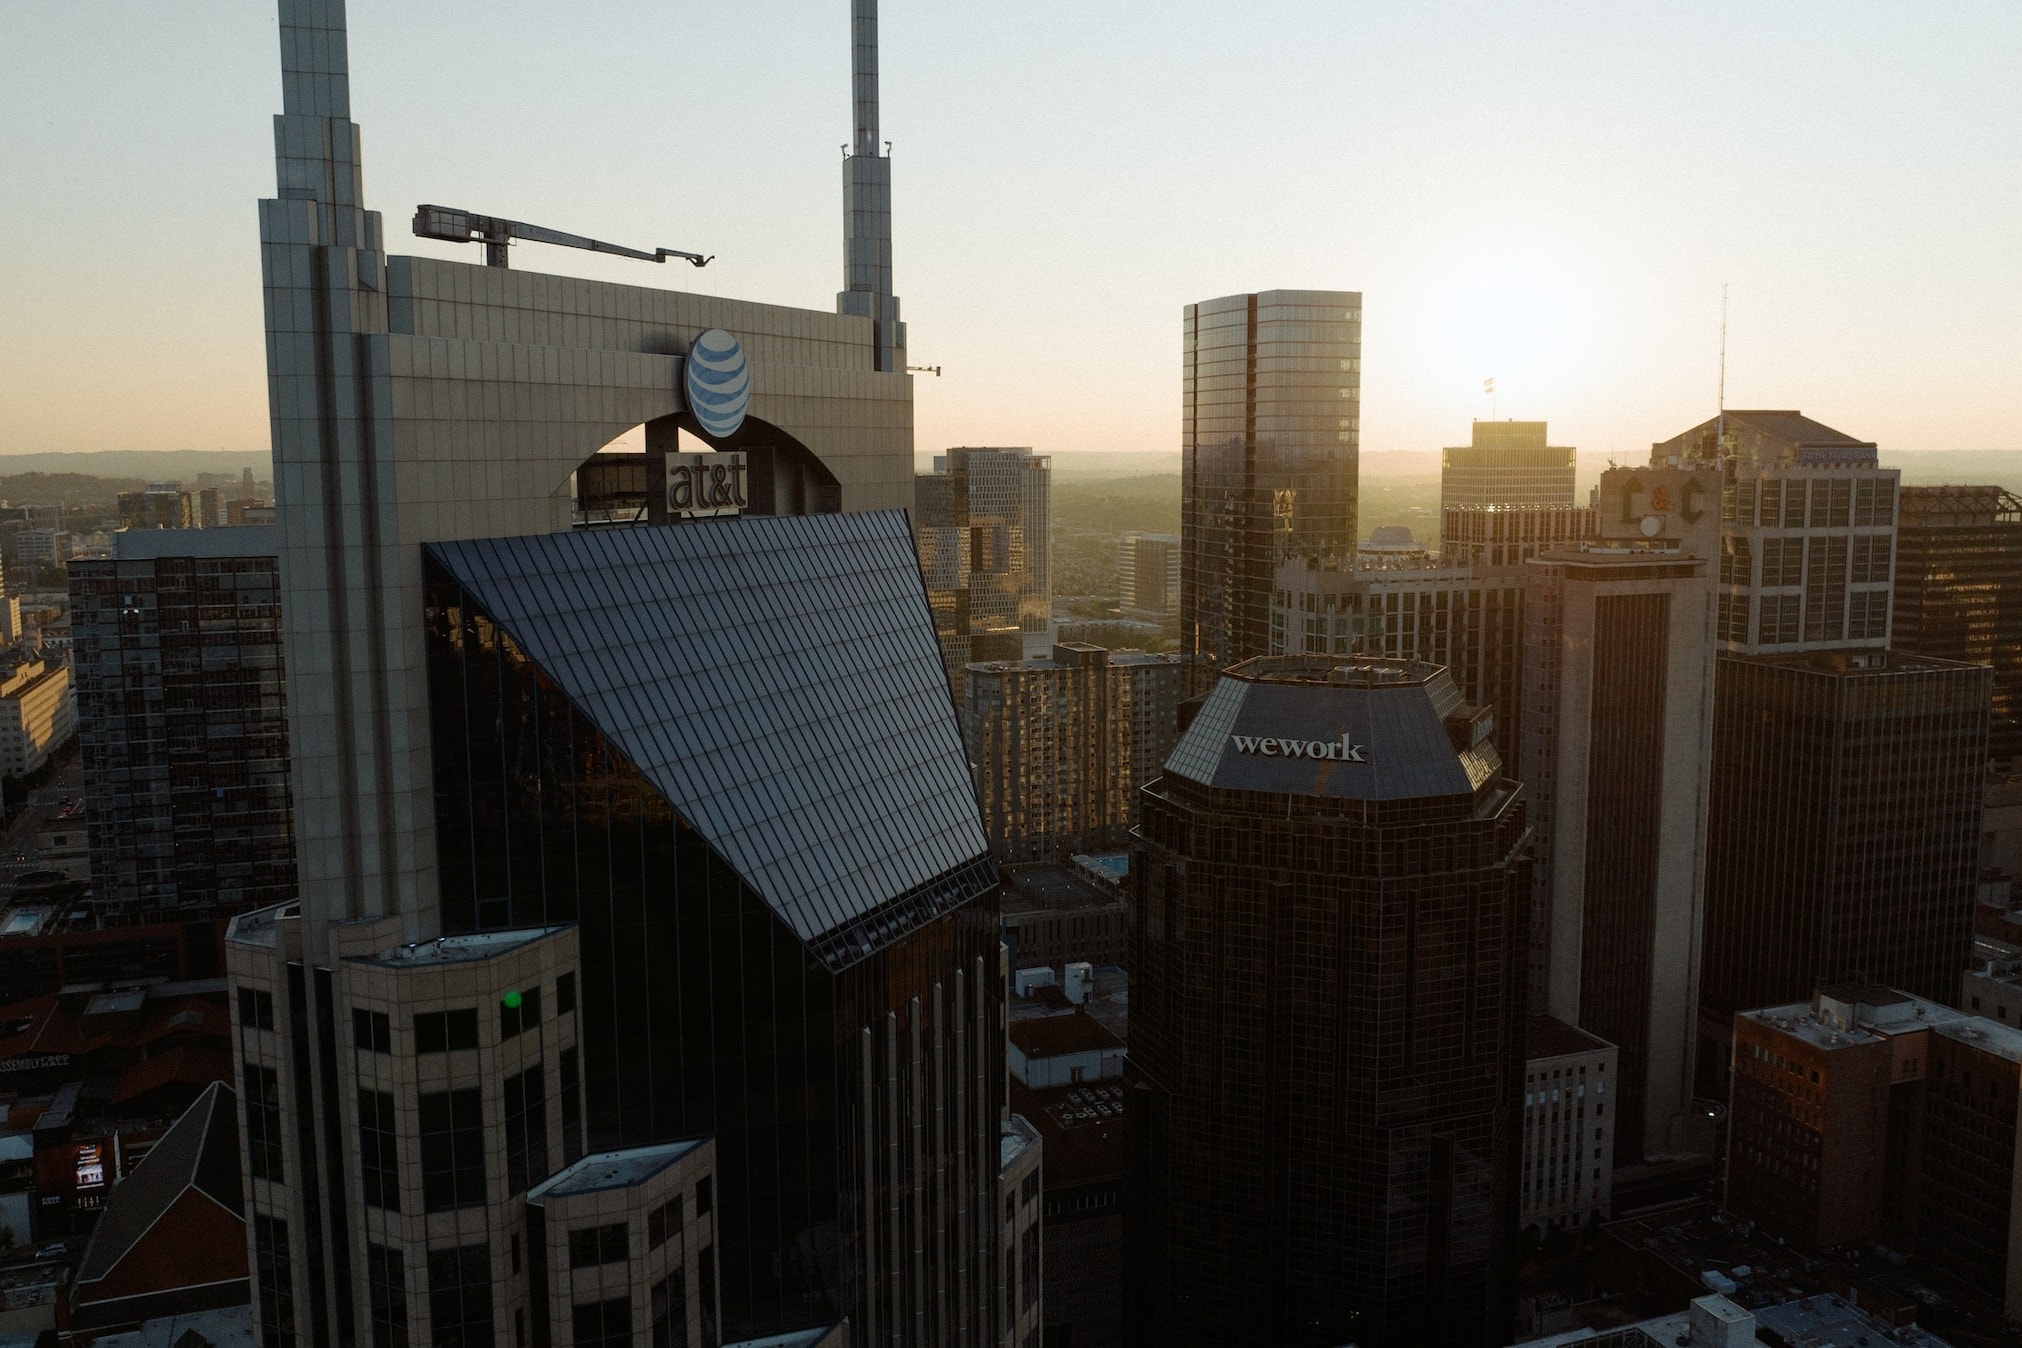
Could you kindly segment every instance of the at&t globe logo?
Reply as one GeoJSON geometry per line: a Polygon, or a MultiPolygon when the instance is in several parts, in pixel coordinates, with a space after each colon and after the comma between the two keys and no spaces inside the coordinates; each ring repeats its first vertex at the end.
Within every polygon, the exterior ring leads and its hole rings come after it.
{"type": "Polygon", "coordinates": [[[718,328],[702,332],[694,341],[685,362],[684,385],[689,407],[703,430],[712,437],[720,439],[733,435],[742,424],[749,404],[749,370],[740,345],[734,336],[718,328]]]}

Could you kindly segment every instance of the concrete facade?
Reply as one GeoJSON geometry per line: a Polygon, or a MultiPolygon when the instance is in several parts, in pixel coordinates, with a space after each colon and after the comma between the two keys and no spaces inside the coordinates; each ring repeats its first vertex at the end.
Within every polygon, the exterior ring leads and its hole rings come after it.
{"type": "Polygon", "coordinates": [[[76,714],[69,666],[38,660],[23,661],[0,679],[0,772],[18,777],[37,771],[76,731],[76,714]]]}
{"type": "Polygon", "coordinates": [[[1546,421],[1474,421],[1469,445],[1442,449],[1440,511],[1455,507],[1548,506],[1571,507],[1574,501],[1576,450],[1571,446],[1548,446],[1546,421]]]}
{"type": "Polygon", "coordinates": [[[1601,480],[1600,540],[1579,551],[1546,552],[1530,562],[1525,625],[1525,711],[1520,777],[1536,795],[1540,828],[1532,936],[1532,1006],[1620,1047],[1617,1157],[1626,1163],[1685,1150],[1684,1126],[1692,1093],[1704,892],[1704,847],[1713,692],[1713,553],[1718,547],[1717,478],[1710,470],[1611,470],[1601,480]],[[1612,521],[1608,502],[1617,502],[1630,524],[1612,521]]]}
{"type": "Polygon", "coordinates": [[[703,331],[721,328],[737,337],[750,364],[751,394],[747,425],[724,448],[763,448],[800,461],[819,445],[818,463],[834,486],[828,509],[908,508],[912,503],[910,376],[880,364],[878,319],[389,254],[379,214],[365,209],[359,128],[350,119],[343,0],[281,0],[284,112],[275,120],[278,195],[260,206],[269,385],[287,630],[298,852],[307,920],[314,930],[331,921],[400,912],[412,937],[430,936],[434,859],[421,628],[421,542],[555,532],[570,526],[569,476],[599,448],[627,430],[647,423],[649,451],[670,445],[675,429],[700,432],[681,395],[684,352],[703,331]]]}

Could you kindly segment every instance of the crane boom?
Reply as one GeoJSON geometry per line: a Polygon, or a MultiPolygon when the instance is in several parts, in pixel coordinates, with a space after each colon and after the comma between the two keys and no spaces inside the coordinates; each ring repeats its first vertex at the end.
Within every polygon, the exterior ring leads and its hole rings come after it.
{"type": "Polygon", "coordinates": [[[507,267],[507,249],[512,238],[661,263],[671,256],[686,260],[698,268],[707,264],[714,256],[666,248],[644,251],[522,222],[492,217],[454,208],[424,204],[417,207],[412,226],[415,236],[449,242],[481,241],[485,244],[487,266],[507,267]]]}

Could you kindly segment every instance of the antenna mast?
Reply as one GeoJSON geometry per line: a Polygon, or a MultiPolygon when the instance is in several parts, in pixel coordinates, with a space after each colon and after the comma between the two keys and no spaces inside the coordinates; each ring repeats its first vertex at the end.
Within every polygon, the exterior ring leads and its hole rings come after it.
{"type": "Polygon", "coordinates": [[[1721,309],[1718,372],[1716,435],[1716,448],[1718,453],[1724,454],[1726,443],[1724,420],[1724,394],[1727,339],[1728,283],[1723,282],[1721,296],[1721,309]]]}

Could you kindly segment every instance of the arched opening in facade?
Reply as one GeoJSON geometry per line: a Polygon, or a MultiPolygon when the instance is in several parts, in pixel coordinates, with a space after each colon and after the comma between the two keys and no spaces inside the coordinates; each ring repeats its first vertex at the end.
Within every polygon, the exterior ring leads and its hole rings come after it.
{"type": "Polygon", "coordinates": [[[678,413],[636,425],[600,448],[575,471],[572,488],[577,527],[666,521],[667,456],[671,454],[736,453],[744,455],[742,481],[746,503],[740,513],[759,515],[803,515],[841,511],[841,486],[833,472],[796,436],[750,415],[731,437],[708,436],[688,413],[678,413]]]}

